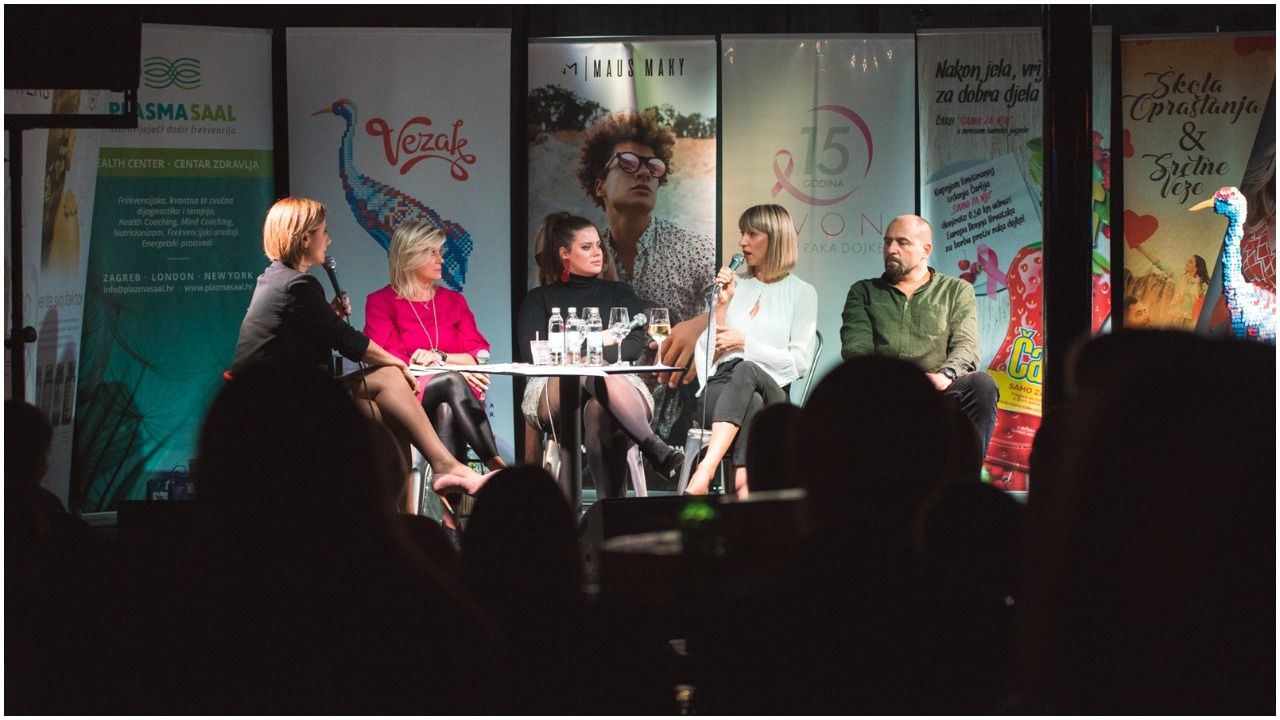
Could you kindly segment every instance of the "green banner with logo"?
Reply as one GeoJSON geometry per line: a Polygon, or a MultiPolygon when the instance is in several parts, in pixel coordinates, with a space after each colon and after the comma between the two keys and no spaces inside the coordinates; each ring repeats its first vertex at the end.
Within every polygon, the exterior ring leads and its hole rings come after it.
{"type": "Polygon", "coordinates": [[[140,90],[137,130],[103,132],[89,254],[72,472],[79,508],[87,512],[115,509],[122,500],[146,498],[168,475],[185,471],[195,456],[200,423],[232,357],[240,322],[264,263],[260,235],[261,221],[273,199],[269,32],[147,26],[143,30],[143,86],[140,90]]]}

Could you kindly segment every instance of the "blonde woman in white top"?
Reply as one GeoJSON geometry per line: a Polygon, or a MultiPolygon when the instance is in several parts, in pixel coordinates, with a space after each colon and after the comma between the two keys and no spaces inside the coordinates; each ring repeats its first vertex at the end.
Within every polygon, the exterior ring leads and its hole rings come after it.
{"type": "Polygon", "coordinates": [[[788,399],[783,387],[805,376],[814,351],[817,299],[814,287],[790,273],[797,260],[797,236],[790,214],[780,205],[757,205],[745,211],[739,221],[741,253],[746,264],[741,276],[723,266],[715,278],[722,288],[717,296],[714,324],[698,341],[694,359],[711,433],[705,456],[691,475],[686,493],[705,494],[722,459],[732,449],[735,492],[741,497],[747,493],[746,436],[741,433],[761,407],[788,399]],[[706,367],[708,336],[714,328],[711,368],[706,367]]]}

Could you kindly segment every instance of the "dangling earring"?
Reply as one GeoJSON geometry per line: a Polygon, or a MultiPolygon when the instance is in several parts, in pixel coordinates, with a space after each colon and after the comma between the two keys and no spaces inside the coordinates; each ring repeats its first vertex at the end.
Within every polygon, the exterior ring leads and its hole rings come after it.
{"type": "Polygon", "coordinates": [[[560,277],[561,282],[567,284],[570,279],[570,274],[566,266],[562,271],[560,277]]]}

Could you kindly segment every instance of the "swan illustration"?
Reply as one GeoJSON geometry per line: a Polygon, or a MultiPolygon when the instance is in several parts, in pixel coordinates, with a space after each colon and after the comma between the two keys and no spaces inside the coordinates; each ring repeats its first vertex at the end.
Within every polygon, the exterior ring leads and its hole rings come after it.
{"type": "Polygon", "coordinates": [[[469,232],[456,222],[442,219],[436,211],[424,203],[400,190],[373,179],[359,172],[354,161],[353,142],[357,113],[356,105],[350,99],[339,99],[330,106],[313,113],[313,117],[332,113],[346,122],[339,149],[339,173],[347,202],[358,224],[385,250],[389,249],[392,234],[396,226],[405,221],[416,220],[426,222],[443,231],[445,235],[442,282],[447,288],[462,292],[466,279],[468,260],[474,245],[469,232]]]}

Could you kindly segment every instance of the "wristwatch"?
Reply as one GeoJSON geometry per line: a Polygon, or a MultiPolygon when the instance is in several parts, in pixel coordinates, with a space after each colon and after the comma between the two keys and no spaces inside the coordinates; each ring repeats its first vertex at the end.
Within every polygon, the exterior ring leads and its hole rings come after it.
{"type": "Polygon", "coordinates": [[[439,359],[439,364],[443,365],[447,363],[447,353],[438,349],[432,350],[438,355],[439,359]]]}
{"type": "Polygon", "coordinates": [[[949,381],[954,382],[957,377],[957,373],[955,369],[951,367],[947,366],[941,368],[938,372],[948,378],[949,381]]]}

